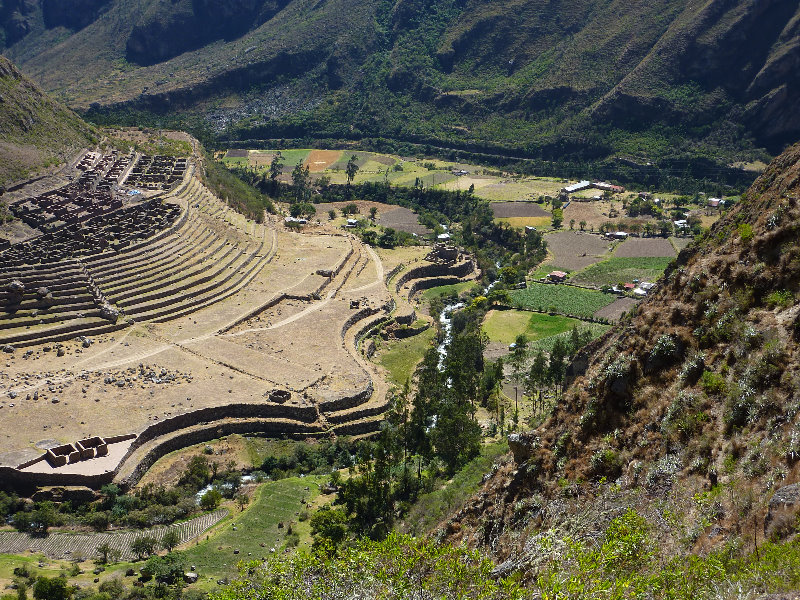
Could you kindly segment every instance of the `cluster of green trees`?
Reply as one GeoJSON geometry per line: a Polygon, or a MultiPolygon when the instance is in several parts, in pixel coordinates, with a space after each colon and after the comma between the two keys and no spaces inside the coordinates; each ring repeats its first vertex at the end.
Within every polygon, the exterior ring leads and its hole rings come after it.
{"type": "MultiPolygon", "coordinates": [[[[194,494],[206,485],[214,483],[219,495],[217,501],[201,505],[202,510],[216,508],[223,496],[233,498],[239,490],[241,477],[231,462],[222,468],[201,455],[193,458],[180,478],[177,486],[171,488],[147,484],[131,493],[123,493],[114,483],[101,487],[99,499],[89,502],[64,501],[57,503],[51,501],[27,502],[12,494],[0,491],[0,517],[12,523],[18,530],[38,534],[45,534],[50,528],[65,525],[88,525],[99,531],[105,530],[111,525],[122,525],[135,528],[144,528],[171,523],[189,517],[199,511],[194,499],[194,494]]],[[[218,497],[213,493],[208,500],[218,497]]]]}
{"type": "Polygon", "coordinates": [[[396,519],[406,513],[421,493],[431,490],[440,476],[450,477],[480,452],[482,430],[474,415],[481,395],[481,382],[484,371],[483,353],[487,340],[480,330],[482,311],[470,308],[455,314],[453,320],[452,336],[442,359],[436,348],[431,348],[425,355],[415,374],[416,390],[412,395],[410,383],[394,395],[384,428],[374,441],[363,443],[358,449],[354,476],[340,483],[335,473],[333,483],[340,485],[335,507],[318,512],[310,521],[317,546],[335,548],[350,535],[380,540],[389,534],[396,519]]]}

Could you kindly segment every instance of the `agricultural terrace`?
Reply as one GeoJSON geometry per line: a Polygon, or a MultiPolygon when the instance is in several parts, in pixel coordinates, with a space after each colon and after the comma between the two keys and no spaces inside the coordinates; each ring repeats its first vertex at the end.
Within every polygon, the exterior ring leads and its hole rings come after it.
{"type": "Polygon", "coordinates": [[[547,284],[533,282],[528,285],[527,289],[515,290],[510,293],[514,305],[522,309],[562,314],[585,318],[592,318],[597,311],[612,303],[616,299],[613,295],[594,290],[567,285],[547,284]]]}
{"type": "Polygon", "coordinates": [[[548,250],[548,256],[546,264],[554,269],[570,272],[577,271],[602,260],[609,255],[613,247],[613,243],[599,235],[576,231],[561,231],[549,233],[545,237],[548,250]]]}

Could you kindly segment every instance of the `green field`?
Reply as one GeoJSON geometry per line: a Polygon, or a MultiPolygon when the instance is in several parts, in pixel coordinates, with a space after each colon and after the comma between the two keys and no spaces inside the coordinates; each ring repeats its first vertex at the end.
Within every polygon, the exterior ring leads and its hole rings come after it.
{"type": "Polygon", "coordinates": [[[579,283],[599,286],[630,282],[636,279],[643,281],[654,281],[660,277],[669,263],[673,259],[668,257],[613,257],[607,260],[592,265],[573,275],[569,280],[579,283]]]}
{"type": "Polygon", "coordinates": [[[422,297],[429,302],[435,298],[438,298],[444,296],[448,296],[454,293],[459,296],[464,291],[469,289],[476,284],[468,281],[455,284],[433,287],[422,292],[422,297]]]}
{"type": "Polygon", "coordinates": [[[516,310],[493,310],[487,317],[483,324],[483,329],[490,341],[499,342],[507,344],[513,343],[519,334],[524,334],[531,341],[538,340],[571,331],[574,326],[583,327],[583,322],[577,319],[556,315],[552,315],[516,310]]]}
{"type": "Polygon", "coordinates": [[[265,483],[257,489],[256,498],[244,512],[227,519],[219,532],[182,552],[181,556],[187,564],[196,566],[200,579],[200,587],[207,588],[220,577],[233,577],[237,572],[237,562],[259,559],[273,554],[272,547],[277,552],[281,551],[287,539],[287,526],[291,521],[293,530],[299,533],[301,539],[309,539],[310,527],[308,521],[299,522],[298,515],[303,508],[302,499],[310,503],[319,493],[319,485],[326,480],[326,476],[308,476],[303,478],[295,477],[265,483]],[[284,528],[277,528],[280,522],[284,523],[284,528]],[[237,548],[239,553],[233,554],[237,548]]]}
{"type": "Polygon", "coordinates": [[[435,333],[435,329],[431,327],[418,335],[392,343],[389,348],[381,353],[378,362],[389,371],[389,381],[401,387],[412,375],[417,365],[422,359],[424,354],[431,346],[435,333]]]}
{"type": "Polygon", "coordinates": [[[514,304],[521,308],[552,312],[589,318],[598,310],[613,302],[617,297],[597,291],[563,285],[530,283],[527,289],[511,291],[511,296],[514,304]]]}

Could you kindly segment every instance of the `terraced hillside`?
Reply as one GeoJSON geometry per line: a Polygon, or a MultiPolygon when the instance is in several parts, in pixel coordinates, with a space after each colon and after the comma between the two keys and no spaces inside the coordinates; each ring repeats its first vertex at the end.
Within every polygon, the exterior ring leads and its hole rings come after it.
{"type": "Polygon", "coordinates": [[[312,223],[298,233],[285,227],[282,218],[269,215],[262,225],[245,219],[213,195],[189,169],[182,184],[160,200],[181,210],[170,226],[134,243],[63,261],[21,265],[4,270],[7,295],[16,293],[3,316],[0,343],[9,351],[0,380],[0,424],[6,437],[0,440],[1,475],[11,482],[98,485],[113,480],[125,486],[136,482],[151,464],[166,452],[230,433],[257,433],[272,436],[364,436],[378,431],[386,408],[388,387],[380,370],[364,356],[360,341],[367,332],[388,320],[409,321],[407,296],[442,277],[455,281],[473,276],[474,264],[463,256],[451,267],[422,261],[402,276],[404,287],[390,295],[381,259],[355,236],[327,224],[312,223]],[[97,435],[111,439],[109,457],[75,462],[52,468],[43,459],[42,450],[97,435]],[[397,310],[395,298],[403,297],[403,306],[397,310]],[[113,446],[124,438],[126,446],[113,446]]]}

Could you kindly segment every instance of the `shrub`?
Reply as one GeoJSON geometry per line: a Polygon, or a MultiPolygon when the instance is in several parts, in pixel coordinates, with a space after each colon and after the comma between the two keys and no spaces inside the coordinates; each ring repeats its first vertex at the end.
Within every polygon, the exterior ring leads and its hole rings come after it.
{"type": "Polygon", "coordinates": [[[623,463],[619,453],[612,449],[597,450],[592,456],[590,460],[590,465],[592,472],[595,477],[606,477],[613,480],[618,478],[622,471],[623,463]]]}
{"type": "Polygon", "coordinates": [[[752,226],[746,223],[740,223],[738,226],[738,231],[741,241],[745,244],[749,243],[753,238],[753,231],[752,226]]]}
{"type": "Polygon", "coordinates": [[[681,380],[689,384],[695,383],[703,372],[705,365],[705,354],[701,352],[693,352],[685,362],[679,376],[681,380]]]}
{"type": "Polygon", "coordinates": [[[767,296],[766,301],[767,306],[771,308],[779,307],[782,308],[789,308],[794,302],[794,294],[787,290],[773,292],[767,296]]]}
{"type": "Polygon", "coordinates": [[[720,375],[705,369],[701,377],[700,384],[704,392],[709,395],[721,395],[725,393],[727,387],[724,378],[720,375]]]}

